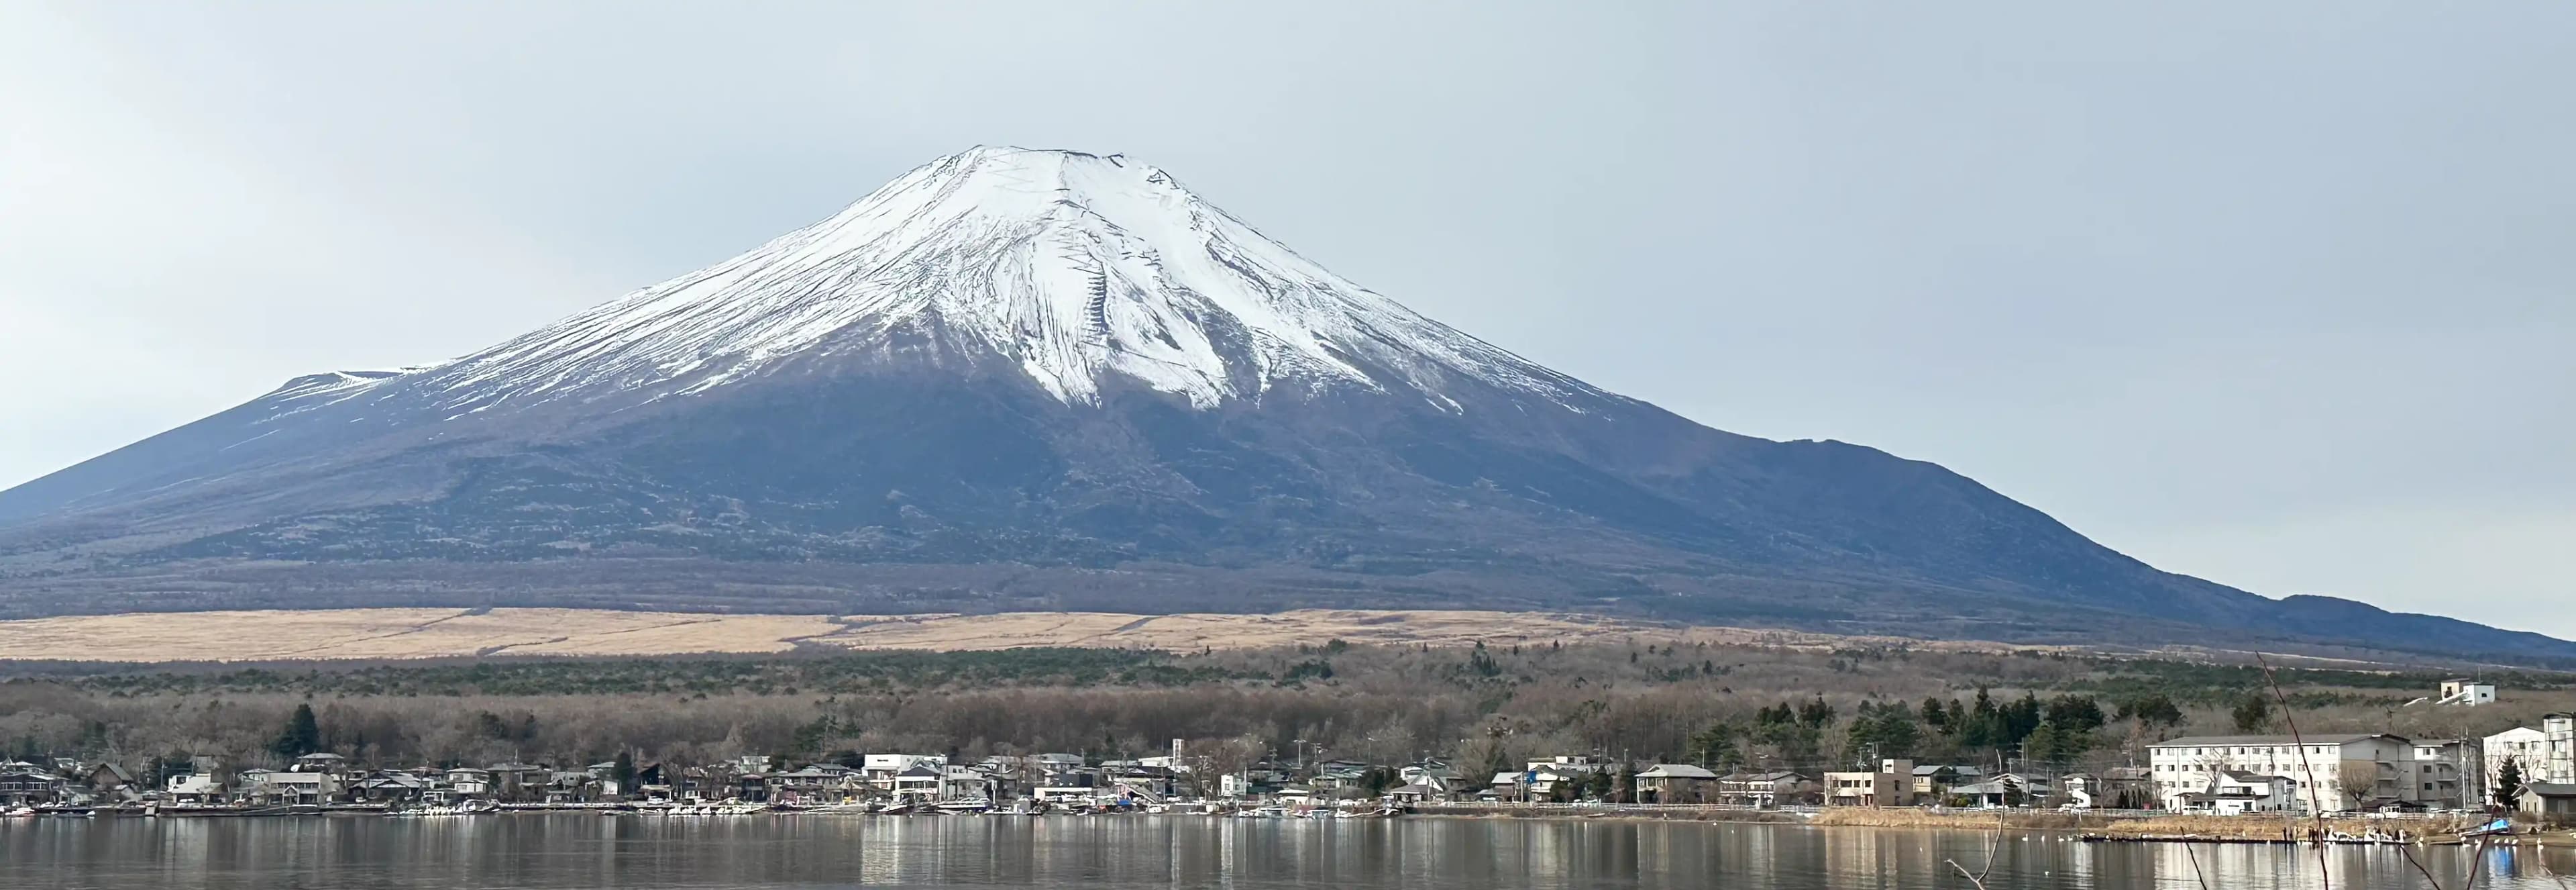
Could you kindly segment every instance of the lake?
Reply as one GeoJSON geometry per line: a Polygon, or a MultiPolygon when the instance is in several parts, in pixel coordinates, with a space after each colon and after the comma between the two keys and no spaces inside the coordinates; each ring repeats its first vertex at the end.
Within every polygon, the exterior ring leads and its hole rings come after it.
{"type": "MultiPolygon", "coordinates": [[[[0,820],[0,887],[17,888],[815,888],[819,887],[1352,888],[1499,890],[1518,888],[1722,887],[1791,890],[1966,887],[1942,860],[1982,863],[1989,839],[1976,833],[1677,822],[1440,818],[1322,821],[1146,816],[1090,817],[882,817],[811,815],[687,817],[515,814],[469,818],[164,818],[0,820]]],[[[2194,888],[2193,854],[2214,888],[2319,888],[2313,848],[2238,845],[2100,844],[2016,834],[2004,842],[1988,886],[1999,888],[2194,888]]],[[[2396,849],[2344,847],[2327,851],[2334,889],[2423,887],[2396,849]]],[[[2529,851],[2494,850],[2486,867],[2498,876],[2480,886],[2558,888],[2529,851]]],[[[2436,847],[2421,854],[2447,887],[2457,887],[2472,853],[2436,847]]],[[[2576,871],[2576,853],[2552,851],[2548,866],[2576,871]]]]}

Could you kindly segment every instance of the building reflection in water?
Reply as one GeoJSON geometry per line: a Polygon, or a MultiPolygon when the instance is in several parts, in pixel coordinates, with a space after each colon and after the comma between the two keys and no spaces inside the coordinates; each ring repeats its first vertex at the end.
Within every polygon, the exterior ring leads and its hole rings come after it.
{"type": "MultiPolygon", "coordinates": [[[[1714,825],[1688,822],[1437,818],[1321,821],[1171,817],[874,817],[799,815],[701,818],[517,815],[442,819],[314,818],[0,819],[0,887],[83,886],[143,890],[207,887],[357,886],[403,890],[472,886],[544,888],[759,886],[1077,886],[1102,890],[1187,887],[1244,888],[1328,887],[1367,890],[1517,890],[1521,888],[1714,887],[1749,890],[1917,890],[1962,886],[1946,861],[1981,867],[1991,838],[1979,832],[1818,829],[1795,823],[1714,825]]],[[[1989,886],[2067,890],[2218,887],[2263,890],[2323,890],[2315,849],[2270,845],[2097,844],[2033,833],[2007,833],[1989,886]]],[[[2327,848],[2323,873],[2337,890],[2385,890],[2422,884],[2399,850],[2381,847],[2327,848]]],[[[2539,858],[2561,873],[2576,873],[2576,852],[2499,849],[2485,853],[2491,887],[2554,887],[2539,858]]],[[[2437,875],[2463,875],[2476,850],[2426,847],[2415,852],[2437,875]]]]}

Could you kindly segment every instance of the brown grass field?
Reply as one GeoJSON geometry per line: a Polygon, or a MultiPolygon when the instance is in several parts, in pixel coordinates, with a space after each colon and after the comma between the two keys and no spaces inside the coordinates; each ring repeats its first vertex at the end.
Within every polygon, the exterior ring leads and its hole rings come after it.
{"type": "MultiPolygon", "coordinates": [[[[135,662],[393,659],[475,656],[634,656],[782,652],[800,648],[975,650],[1047,646],[1148,648],[1174,650],[1257,648],[1328,642],[1446,646],[1626,641],[1832,648],[1873,639],[1770,630],[1652,624],[1581,615],[1468,611],[1305,610],[1271,614],[1008,613],[983,615],[745,615],[522,608],[486,610],[374,609],[123,614],[0,621],[0,660],[135,662]]],[[[1915,642],[1915,647],[2000,650],[1995,644],[1915,642]]]]}
{"type": "Polygon", "coordinates": [[[2373,830],[2388,832],[2402,829],[2411,835],[2456,839],[2459,832],[2487,822],[2484,816],[2448,816],[2414,819],[2329,818],[2321,822],[2310,817],[2287,814],[2228,816],[2178,814],[2142,817],[2097,815],[2043,810],[1982,811],[1978,810],[1933,811],[1909,808],[1836,807],[1823,809],[1812,818],[1811,825],[1985,831],[2002,827],[2010,831],[2043,831],[2086,834],[2119,839],[2186,839],[2224,841],[2281,841],[2304,837],[2321,825],[2326,830],[2358,835],[2373,830]]]}

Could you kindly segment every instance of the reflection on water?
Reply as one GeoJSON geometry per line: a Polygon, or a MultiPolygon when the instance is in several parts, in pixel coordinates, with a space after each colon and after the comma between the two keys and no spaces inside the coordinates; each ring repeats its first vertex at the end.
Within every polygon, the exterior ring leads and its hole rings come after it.
{"type": "MultiPolygon", "coordinates": [[[[1334,822],[1147,817],[931,817],[767,816],[693,819],[629,816],[515,815],[461,819],[322,818],[27,820],[0,821],[0,887],[190,888],[493,888],[944,886],[1471,888],[1713,887],[1790,890],[1961,887],[1946,859],[1976,868],[1985,861],[1989,838],[1975,833],[1652,822],[1417,818],[1334,822]]],[[[1989,885],[2000,888],[2197,888],[2191,857],[2181,845],[2103,844],[2016,833],[2003,839],[1989,885]]],[[[2191,848],[2212,888],[2320,888],[2315,850],[2263,845],[2202,845],[2191,848]]],[[[2361,890],[2422,885],[2394,848],[2330,848],[2325,865],[2334,887],[2361,890]]],[[[2556,888],[2527,850],[2489,852],[2485,886],[2556,888]]],[[[2472,851],[2436,847],[2418,853],[2452,887],[2467,870],[2472,851]]],[[[2552,852],[2550,866],[2576,872],[2576,853],[2552,852]]]]}

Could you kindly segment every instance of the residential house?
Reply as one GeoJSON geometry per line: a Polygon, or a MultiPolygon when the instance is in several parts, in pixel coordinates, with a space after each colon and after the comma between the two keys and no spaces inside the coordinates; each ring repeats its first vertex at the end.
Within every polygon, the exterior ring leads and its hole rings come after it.
{"type": "MultiPolygon", "coordinates": [[[[1086,768],[1048,772],[1031,791],[1032,796],[1038,800],[1062,802],[1085,802],[1110,794],[1104,777],[1098,771],[1086,768]]],[[[1236,792],[1233,796],[1249,796],[1251,792],[1236,792]]],[[[1233,788],[1232,782],[1220,783],[1233,788]]]]}
{"type": "Polygon", "coordinates": [[[736,774],[729,764],[706,765],[680,769],[674,788],[677,800],[694,803],[722,802],[737,791],[736,774]]]}
{"type": "Polygon", "coordinates": [[[436,784],[431,778],[413,773],[397,771],[379,771],[352,784],[350,788],[352,794],[360,800],[382,803],[404,803],[421,802],[428,799],[436,784]]]}
{"type": "Polygon", "coordinates": [[[793,771],[769,773],[765,778],[768,799],[778,803],[811,805],[845,803],[857,798],[856,788],[866,787],[864,780],[853,779],[854,771],[836,764],[812,764],[793,771]]]}
{"type": "MultiPolygon", "coordinates": [[[[1175,794],[1178,776],[1167,767],[1138,764],[1103,768],[1103,776],[1109,786],[1129,796],[1146,799],[1150,802],[1158,802],[1175,794]]],[[[1365,782],[1352,782],[1346,787],[1357,788],[1365,782]]],[[[979,795],[968,792],[969,797],[979,795]]]]}
{"type": "Polygon", "coordinates": [[[120,765],[110,762],[101,762],[80,773],[80,780],[93,797],[101,799],[133,799],[136,795],[134,788],[136,783],[132,775],[120,765]]]}
{"type": "Polygon", "coordinates": [[[1370,768],[1365,766],[1354,766],[1338,762],[1318,770],[1311,783],[1312,787],[1321,792],[1328,792],[1335,796],[1347,798],[1360,796],[1365,793],[1370,768]]]}
{"type": "Polygon", "coordinates": [[[2031,805],[2055,796],[2057,789],[2056,781],[2048,776],[2023,773],[2004,772],[1978,782],[1953,785],[1944,794],[1945,800],[1981,807],[2013,807],[2031,805]]]}
{"type": "Polygon", "coordinates": [[[984,777],[990,789],[989,799],[996,801],[1019,798],[1025,796],[1027,774],[1015,764],[1009,765],[994,764],[989,757],[986,762],[976,764],[973,769],[984,777]]]}
{"type": "Polygon", "coordinates": [[[1224,774],[1219,781],[1219,795],[1228,798],[1247,798],[1267,796],[1276,793],[1284,784],[1282,775],[1274,771],[1262,770],[1252,770],[1244,772],[1224,774]]]}
{"type": "Polygon", "coordinates": [[[1916,798],[1914,791],[1914,762],[1904,759],[1882,759],[1876,771],[1827,772],[1823,781],[1827,805],[1840,806],[1901,807],[1914,805],[1916,798]]]}
{"type": "Polygon", "coordinates": [[[2097,774],[2068,774],[2060,777],[2060,787],[2069,799],[2068,806],[2079,809],[2148,809],[2156,806],[2151,769],[2144,767],[2114,767],[2097,774]]]}
{"type": "Polygon", "coordinates": [[[211,772],[194,772],[171,775],[166,779],[164,790],[165,799],[175,803],[196,804],[208,804],[220,802],[225,792],[224,785],[211,772]]]}
{"type": "Polygon", "coordinates": [[[858,760],[858,769],[868,776],[868,783],[888,792],[894,792],[894,777],[923,764],[948,764],[948,759],[935,753],[869,753],[858,760]]]}
{"type": "Polygon", "coordinates": [[[1546,801],[1572,798],[1590,773],[1577,771],[1563,771],[1543,765],[1549,761],[1534,761],[1531,769],[1518,773],[1497,773],[1487,794],[1498,799],[1533,801],[1546,801]]]}
{"type": "Polygon", "coordinates": [[[490,796],[501,800],[524,801],[541,800],[552,780],[555,771],[544,765],[512,762],[488,766],[491,783],[490,796]]]}
{"type": "Polygon", "coordinates": [[[254,781],[250,776],[253,771],[243,771],[242,792],[244,796],[265,803],[312,806],[336,801],[340,798],[342,786],[336,774],[324,772],[275,771],[256,771],[262,774],[254,781]]]}
{"type": "Polygon", "coordinates": [[[290,771],[301,772],[327,773],[346,779],[356,772],[350,761],[341,755],[330,752],[315,752],[298,757],[289,767],[290,771]]]}
{"type": "Polygon", "coordinates": [[[1617,765],[1608,760],[1588,755],[1558,755],[1546,759],[1527,761],[1525,772],[1534,771],[1547,771],[1569,778],[1613,771],[1617,765]]]}
{"type": "Polygon", "coordinates": [[[1373,766],[1365,761],[1338,758],[1316,762],[1313,768],[1316,773],[1334,772],[1359,773],[1367,771],[1373,766]]]}
{"type": "Polygon", "coordinates": [[[938,799],[945,801],[993,800],[997,798],[997,783],[991,775],[970,766],[942,764],[939,768],[939,783],[935,788],[938,799]]]}
{"type": "Polygon", "coordinates": [[[617,765],[616,761],[612,760],[592,764],[584,768],[583,772],[591,778],[593,793],[597,799],[612,800],[620,799],[634,791],[632,777],[628,782],[621,784],[616,775],[617,765]]]}
{"type": "Polygon", "coordinates": [[[493,774],[489,770],[467,767],[447,769],[446,774],[450,796],[457,800],[484,799],[494,796],[493,774]]]}
{"type": "MultiPolygon", "coordinates": [[[[940,755],[906,754],[868,754],[863,756],[861,769],[868,781],[878,789],[891,793],[899,790],[897,778],[923,764],[944,765],[947,759],[940,755]]],[[[930,775],[936,776],[935,769],[930,775]]],[[[1075,758],[1077,766],[1080,758],[1075,758]]]]}
{"type": "Polygon", "coordinates": [[[2306,806],[2298,798],[2296,783],[2288,777],[2235,770],[2220,770],[2210,774],[2209,785],[2202,790],[2175,792],[2164,801],[2164,808],[2172,811],[2228,815],[2271,812],[2301,812],[2306,806]]]}
{"type": "Polygon", "coordinates": [[[1772,771],[1756,772],[1736,771],[1715,780],[1715,802],[1731,806],[1771,809],[1779,806],[1806,803],[1815,798],[1821,789],[1815,779],[1793,771],[1772,771]]]}
{"type": "Polygon", "coordinates": [[[944,761],[926,758],[913,761],[911,765],[893,777],[892,792],[898,799],[911,802],[940,800],[944,774],[944,761]]]}
{"type": "Polygon", "coordinates": [[[558,770],[551,773],[542,791],[543,801],[550,804],[585,803],[603,799],[603,781],[587,771],[570,771],[558,770]]]}
{"type": "Polygon", "coordinates": [[[1635,779],[1634,800],[1639,803],[1688,804],[1708,803],[1717,796],[1716,782],[1718,777],[1715,773],[1695,766],[1680,764],[1657,764],[1648,769],[1637,773],[1635,779]]]}
{"type": "Polygon", "coordinates": [[[1036,767],[1034,758],[1014,755],[997,755],[988,756],[975,763],[976,768],[991,776],[1017,784],[1023,776],[1041,776],[1044,772],[1036,767]]]}
{"type": "Polygon", "coordinates": [[[670,773],[662,763],[653,763],[638,766],[635,771],[634,780],[635,788],[630,791],[621,788],[621,792],[649,800],[667,800],[671,798],[673,789],[668,777],[670,773]]]}
{"type": "Polygon", "coordinates": [[[736,771],[731,773],[733,785],[726,795],[729,799],[749,803],[769,803],[768,773],[764,771],[736,771]]]}
{"type": "Polygon", "coordinates": [[[2311,795],[2327,810],[2363,809],[2391,801],[2414,800],[2419,792],[2414,781],[2413,744],[2405,738],[2384,734],[2325,734],[2296,739],[2287,735],[2212,736],[2178,738],[2149,746],[2158,800],[2171,800],[2183,792],[2206,791],[2215,775],[2228,770],[2289,778],[2302,802],[2311,795]]]}
{"type": "Polygon", "coordinates": [[[39,806],[63,802],[70,792],[73,783],[67,778],[24,763],[0,769],[0,807],[10,808],[39,806]]]}
{"type": "Polygon", "coordinates": [[[1403,784],[1425,786],[1435,789],[1440,797],[1445,798],[1456,789],[1458,777],[1447,763],[1436,760],[1427,760],[1398,769],[1398,778],[1403,784]]]}
{"type": "Polygon", "coordinates": [[[2526,785],[2517,803],[2519,812],[2529,815],[2557,820],[2576,818],[2576,784],[2536,782],[2526,785]]]}
{"type": "Polygon", "coordinates": [[[1982,770],[1972,766],[1929,764],[1916,764],[1912,771],[1912,790],[1916,799],[1942,800],[1956,785],[1977,783],[1986,780],[1982,770]]]}
{"type": "Polygon", "coordinates": [[[1386,796],[1389,801],[1398,806],[1411,806],[1440,801],[1445,798],[1445,792],[1440,788],[1425,784],[1409,783],[1390,790],[1386,796]]]}
{"type": "Polygon", "coordinates": [[[237,771],[231,784],[231,797],[239,802],[273,803],[269,799],[270,793],[266,787],[268,776],[278,771],[261,768],[250,768],[237,771]]]}

